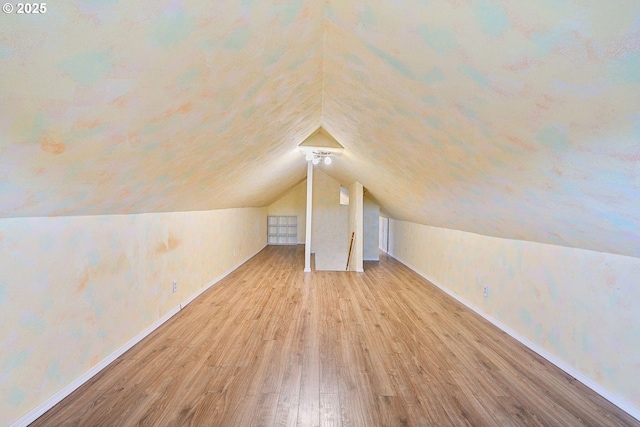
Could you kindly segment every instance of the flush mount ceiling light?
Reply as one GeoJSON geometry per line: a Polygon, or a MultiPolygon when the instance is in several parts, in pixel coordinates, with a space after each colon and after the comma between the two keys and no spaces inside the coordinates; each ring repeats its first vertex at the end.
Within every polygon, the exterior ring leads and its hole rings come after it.
{"type": "Polygon", "coordinates": [[[304,153],[307,161],[311,161],[315,166],[322,162],[326,165],[330,165],[332,162],[332,156],[339,156],[345,148],[340,144],[322,128],[319,128],[301,143],[298,147],[301,152],[304,153]]]}

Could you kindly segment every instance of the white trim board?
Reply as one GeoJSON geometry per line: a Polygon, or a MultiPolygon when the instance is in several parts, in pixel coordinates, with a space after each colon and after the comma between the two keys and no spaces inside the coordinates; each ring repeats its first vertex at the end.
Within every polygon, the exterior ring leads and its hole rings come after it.
{"type": "Polygon", "coordinates": [[[10,425],[10,427],[26,427],[90,379],[127,351],[180,311],[180,307],[178,306],[172,309],[166,314],[134,337],[121,347],[102,360],[76,379],[50,397],[28,413],[10,425]]]}
{"type": "Polygon", "coordinates": [[[389,253],[388,255],[403,264],[450,296],[488,321],[501,330],[527,347],[589,388],[613,404],[633,417],[640,421],[640,408],[635,407],[630,401],[606,389],[582,373],[554,356],[536,344],[521,335],[498,320],[480,310],[469,302],[420,272],[414,267],[408,263],[394,256],[389,253]]]}
{"type": "Polygon", "coordinates": [[[95,365],[83,374],[51,396],[35,408],[11,424],[10,427],[26,427],[33,422],[58,403],[105,368],[116,359],[137,344],[176,314],[187,305],[211,287],[223,279],[266,247],[265,245],[248,257],[231,268],[219,277],[210,282],[193,295],[177,306],[171,309],[167,313],[115,351],[95,365]]]}
{"type": "Polygon", "coordinates": [[[180,304],[180,309],[182,309],[211,287],[226,277],[261,251],[268,245],[266,244],[254,253],[238,263],[227,271],[217,278],[211,281],[206,285],[185,300],[180,304]]]}

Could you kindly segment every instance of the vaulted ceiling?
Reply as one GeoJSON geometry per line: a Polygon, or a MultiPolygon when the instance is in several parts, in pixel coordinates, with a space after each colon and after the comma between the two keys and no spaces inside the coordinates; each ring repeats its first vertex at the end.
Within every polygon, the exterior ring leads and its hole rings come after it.
{"type": "Polygon", "coordinates": [[[344,154],[323,170],[346,185],[358,179],[394,218],[505,238],[536,241],[640,257],[640,3],[635,0],[600,1],[560,0],[427,0],[261,0],[225,1],[181,0],[79,0],[49,3],[44,15],[4,14],[0,18],[0,216],[7,217],[183,211],[267,205],[305,176],[305,160],[295,147],[321,126],[345,147],[344,154]]]}

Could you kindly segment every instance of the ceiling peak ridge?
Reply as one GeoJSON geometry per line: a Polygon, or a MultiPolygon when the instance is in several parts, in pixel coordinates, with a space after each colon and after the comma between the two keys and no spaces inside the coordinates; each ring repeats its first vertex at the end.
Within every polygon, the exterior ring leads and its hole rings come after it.
{"type": "Polygon", "coordinates": [[[325,95],[326,73],[326,38],[328,22],[327,17],[327,10],[329,6],[329,1],[325,0],[323,3],[322,28],[322,74],[321,97],[321,115],[320,120],[321,128],[324,121],[324,113],[325,95]]]}

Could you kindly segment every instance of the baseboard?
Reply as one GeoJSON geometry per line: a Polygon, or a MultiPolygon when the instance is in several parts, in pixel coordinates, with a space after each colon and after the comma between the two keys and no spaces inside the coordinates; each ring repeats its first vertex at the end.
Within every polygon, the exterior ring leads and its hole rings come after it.
{"type": "Polygon", "coordinates": [[[601,396],[613,404],[633,417],[640,421],[640,408],[635,407],[630,401],[606,389],[596,382],[571,366],[560,360],[545,350],[521,335],[503,323],[482,311],[463,298],[459,296],[421,272],[410,264],[390,254],[388,255],[400,262],[447,294],[491,323],[495,326],[533,351],[601,396]]]}
{"type": "Polygon", "coordinates": [[[199,296],[210,288],[233,272],[238,268],[265,248],[267,245],[266,243],[265,245],[252,254],[247,257],[235,265],[230,269],[217,278],[211,281],[191,296],[189,297],[180,304],[180,309],[185,307],[199,296]]]}
{"type": "Polygon", "coordinates": [[[57,392],[28,413],[10,425],[10,427],[26,427],[94,376],[123,354],[180,311],[180,306],[173,308],[166,314],[115,351],[95,365],[75,380],[57,392]]]}
{"type": "Polygon", "coordinates": [[[85,383],[132,347],[141,341],[152,332],[158,328],[205,291],[223,279],[251,258],[264,249],[265,245],[242,261],[238,263],[219,277],[210,282],[205,286],[179,305],[173,308],[163,316],[115,351],[76,379],[50,397],[28,413],[11,424],[10,427],[26,427],[78,388],[85,383]]]}

